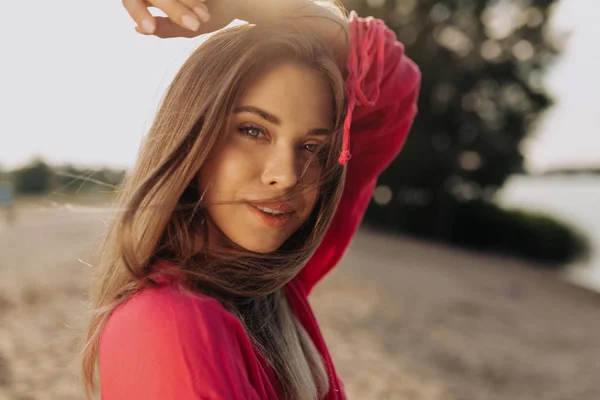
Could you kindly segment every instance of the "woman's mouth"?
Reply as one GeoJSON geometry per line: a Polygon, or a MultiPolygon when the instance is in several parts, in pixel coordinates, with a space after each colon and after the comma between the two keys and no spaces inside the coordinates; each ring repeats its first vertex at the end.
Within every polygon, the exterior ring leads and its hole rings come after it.
{"type": "Polygon", "coordinates": [[[268,226],[276,228],[281,228],[291,219],[292,215],[295,211],[285,211],[287,210],[291,210],[291,207],[277,207],[257,206],[250,204],[247,205],[253,213],[259,217],[262,223],[268,226]]]}

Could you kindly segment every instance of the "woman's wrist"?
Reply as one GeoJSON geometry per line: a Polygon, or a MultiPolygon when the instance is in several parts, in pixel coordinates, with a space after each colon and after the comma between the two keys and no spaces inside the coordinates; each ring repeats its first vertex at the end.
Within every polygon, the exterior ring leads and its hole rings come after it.
{"type": "Polygon", "coordinates": [[[234,0],[240,3],[238,7],[239,18],[254,24],[258,24],[268,21],[279,21],[286,18],[312,31],[329,46],[336,59],[341,70],[345,71],[346,63],[350,49],[349,21],[343,15],[310,0],[274,0],[255,2],[244,0],[234,0]],[[256,7],[257,3],[265,5],[256,7]]]}

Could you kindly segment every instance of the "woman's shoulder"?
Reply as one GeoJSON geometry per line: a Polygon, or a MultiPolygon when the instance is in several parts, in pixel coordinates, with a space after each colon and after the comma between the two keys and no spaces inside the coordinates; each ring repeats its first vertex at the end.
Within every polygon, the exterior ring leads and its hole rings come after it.
{"type": "Polygon", "coordinates": [[[142,289],[116,308],[109,317],[101,333],[99,349],[100,371],[103,398],[120,399],[193,399],[201,398],[258,399],[250,380],[248,366],[255,357],[252,346],[240,322],[215,299],[206,295],[192,292],[174,285],[160,285],[142,289]]]}
{"type": "Polygon", "coordinates": [[[175,337],[179,340],[189,339],[196,343],[200,337],[207,341],[229,335],[238,328],[243,328],[238,320],[224,308],[218,300],[204,294],[190,291],[177,285],[167,284],[142,289],[117,307],[110,315],[102,331],[101,342],[118,342],[122,344],[129,339],[139,342],[141,334],[146,341],[169,344],[169,339],[175,337]]]}
{"type": "Polygon", "coordinates": [[[193,292],[177,285],[168,284],[145,288],[136,293],[115,309],[110,316],[106,328],[111,324],[120,324],[120,329],[124,329],[128,326],[137,329],[147,324],[152,325],[153,329],[166,330],[182,324],[189,325],[192,321],[195,326],[215,327],[219,325],[226,325],[236,321],[235,317],[225,309],[218,300],[199,292],[193,292]]]}

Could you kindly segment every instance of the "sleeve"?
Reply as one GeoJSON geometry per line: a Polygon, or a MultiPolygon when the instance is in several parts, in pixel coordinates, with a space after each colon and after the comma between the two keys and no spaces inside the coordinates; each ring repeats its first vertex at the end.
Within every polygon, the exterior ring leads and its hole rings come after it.
{"type": "Polygon", "coordinates": [[[195,297],[170,288],[153,288],[144,290],[113,311],[102,332],[100,343],[100,367],[101,399],[106,400],[162,400],[167,399],[190,400],[258,400],[258,396],[249,382],[242,350],[230,323],[226,319],[227,313],[216,300],[195,297]]]}
{"type": "Polygon", "coordinates": [[[369,203],[379,175],[399,153],[405,141],[417,111],[417,103],[421,74],[415,63],[404,55],[404,45],[397,40],[394,32],[385,26],[384,21],[373,18],[359,18],[353,10],[350,16],[350,30],[351,48],[347,66],[346,88],[348,97],[348,110],[344,130],[344,149],[340,158],[341,163],[348,161],[343,194],[329,229],[318,249],[297,277],[308,295],[317,282],[325,276],[338,262],[346,250],[360,223],[369,203]]]}

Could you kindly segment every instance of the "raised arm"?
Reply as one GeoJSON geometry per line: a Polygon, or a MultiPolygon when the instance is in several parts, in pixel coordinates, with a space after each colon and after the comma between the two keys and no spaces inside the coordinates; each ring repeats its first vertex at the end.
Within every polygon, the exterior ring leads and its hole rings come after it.
{"type": "Polygon", "coordinates": [[[278,21],[284,18],[291,19],[316,33],[324,42],[329,44],[339,63],[341,69],[345,68],[349,47],[348,22],[346,17],[334,6],[332,1],[289,0],[130,0],[123,0],[124,7],[136,23],[136,31],[141,34],[154,35],[162,38],[191,37],[213,32],[226,26],[236,19],[258,24],[267,21],[278,21]],[[168,17],[155,17],[150,14],[147,7],[155,7],[166,13],[168,17]]]}
{"type": "Polygon", "coordinates": [[[300,26],[305,27],[317,35],[324,43],[328,44],[332,52],[336,56],[340,69],[345,72],[348,57],[350,50],[349,22],[346,16],[330,1],[292,0],[248,1],[241,0],[249,8],[243,10],[243,19],[251,23],[259,23],[263,21],[289,19],[300,26]]]}
{"type": "Polygon", "coordinates": [[[420,84],[420,70],[404,53],[404,46],[398,42],[394,33],[380,20],[372,18],[360,18],[353,12],[350,19],[351,47],[347,65],[348,73],[346,84],[349,97],[349,107],[344,129],[349,137],[349,149],[351,157],[348,161],[346,180],[343,195],[333,220],[323,241],[311,259],[297,277],[307,293],[338,263],[346,250],[360,223],[369,203],[379,175],[399,153],[405,141],[417,111],[416,105],[420,84]]]}

